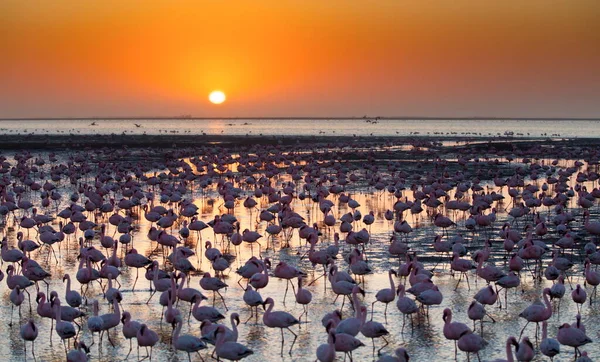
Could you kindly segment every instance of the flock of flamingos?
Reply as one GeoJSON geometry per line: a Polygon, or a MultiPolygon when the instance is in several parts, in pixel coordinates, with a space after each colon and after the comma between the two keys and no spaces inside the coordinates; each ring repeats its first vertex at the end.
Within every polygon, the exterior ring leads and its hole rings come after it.
{"type": "Polygon", "coordinates": [[[361,143],[305,145],[200,146],[183,150],[113,149],[30,153],[23,151],[0,156],[0,214],[2,218],[2,317],[10,323],[1,330],[7,335],[18,333],[22,341],[11,341],[10,358],[71,361],[137,359],[174,360],[184,355],[188,359],[247,360],[296,358],[329,362],[342,358],[386,362],[416,360],[462,359],[505,354],[503,361],[526,361],[559,358],[591,362],[598,326],[583,321],[594,318],[600,265],[598,206],[599,153],[595,147],[571,147],[566,144],[475,145],[442,149],[440,144],[415,139],[411,145],[361,143]],[[426,353],[416,339],[436,341],[426,353]],[[502,323],[509,326],[508,337],[500,342],[496,336],[507,332],[502,323]]]}

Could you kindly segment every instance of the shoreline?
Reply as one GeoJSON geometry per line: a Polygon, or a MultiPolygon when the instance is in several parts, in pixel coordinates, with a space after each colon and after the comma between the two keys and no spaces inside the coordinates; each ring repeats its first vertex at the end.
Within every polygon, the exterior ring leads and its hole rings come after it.
{"type": "Polygon", "coordinates": [[[312,136],[290,135],[286,136],[250,135],[136,135],[129,134],[85,135],[25,135],[5,134],[0,136],[0,149],[56,149],[81,148],[124,147],[139,148],[152,147],[171,148],[192,147],[210,144],[216,144],[224,146],[246,146],[262,144],[267,145],[305,145],[331,143],[346,143],[379,144],[389,142],[408,144],[412,144],[420,142],[452,142],[472,145],[477,144],[512,144],[525,143],[556,144],[567,143],[573,145],[600,145],[600,138],[564,138],[528,137],[449,137],[429,135],[393,136],[342,136],[326,135],[312,136]]]}

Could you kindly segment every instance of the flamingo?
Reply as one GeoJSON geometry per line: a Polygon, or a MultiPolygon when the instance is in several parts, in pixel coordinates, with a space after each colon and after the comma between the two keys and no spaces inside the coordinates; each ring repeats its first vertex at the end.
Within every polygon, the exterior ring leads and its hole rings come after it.
{"type": "Polygon", "coordinates": [[[507,359],[498,359],[491,362],[514,362],[514,358],[512,350],[512,346],[514,345],[518,345],[518,343],[515,337],[511,336],[507,338],[505,345],[507,359]]]}
{"type": "Polygon", "coordinates": [[[152,261],[144,256],[138,253],[136,249],[133,248],[128,251],[124,259],[124,263],[129,267],[136,268],[136,277],[132,287],[132,291],[135,290],[135,286],[137,282],[139,274],[139,268],[141,268],[152,264],[152,261]]]}
{"type": "Polygon", "coordinates": [[[82,298],[79,292],[75,291],[76,290],[71,290],[71,282],[70,275],[68,274],[64,274],[63,279],[63,283],[65,280],[67,281],[65,299],[66,300],[68,305],[74,308],[76,308],[80,306],[82,302],[82,298]]]}
{"type": "Polygon", "coordinates": [[[136,335],[136,339],[138,343],[138,361],[139,359],[139,347],[146,347],[147,357],[151,359],[153,346],[159,341],[159,337],[157,333],[148,328],[146,324],[142,324],[139,330],[136,335]],[[147,347],[150,347],[150,353],[148,354],[147,347]]]}
{"type": "Polygon", "coordinates": [[[61,316],[61,306],[59,298],[55,298],[51,300],[51,305],[53,305],[56,322],[55,330],[63,342],[66,352],[66,345],[65,340],[72,338],[77,334],[74,327],[70,322],[66,322],[62,321],[61,316]]]}
{"type": "Polygon", "coordinates": [[[560,353],[560,344],[556,339],[552,338],[548,338],[547,334],[547,330],[548,322],[543,320],[542,325],[542,340],[540,344],[540,351],[546,356],[553,360],[554,356],[560,353]]]}
{"type": "Polygon", "coordinates": [[[204,306],[200,306],[201,301],[207,299],[203,297],[194,296],[192,299],[192,303],[194,303],[192,310],[192,314],[197,321],[203,321],[207,319],[213,322],[226,318],[215,308],[213,307],[204,306]]]}
{"type": "Polygon", "coordinates": [[[515,356],[518,361],[524,361],[528,362],[532,360],[535,354],[533,345],[527,336],[522,339],[520,343],[517,343],[516,340],[512,343],[516,346],[516,351],[515,356]]]}
{"type": "Polygon", "coordinates": [[[378,351],[378,356],[382,349],[386,347],[389,343],[385,338],[389,333],[385,327],[380,323],[372,320],[366,321],[367,314],[367,310],[366,306],[360,306],[362,316],[360,332],[366,337],[372,339],[373,349],[373,355],[375,352],[375,345],[374,338],[381,338],[386,342],[378,351]]]}
{"type": "Polygon", "coordinates": [[[443,333],[445,338],[454,341],[455,349],[455,359],[457,355],[457,342],[464,334],[473,333],[472,331],[466,324],[458,322],[452,322],[452,311],[448,308],[444,309],[442,318],[444,322],[443,333]]]}
{"type": "Polygon", "coordinates": [[[336,341],[335,333],[331,330],[328,334],[328,338],[327,343],[319,345],[316,352],[318,362],[333,362],[336,356],[335,345],[335,339],[336,341]]]}
{"type": "Polygon", "coordinates": [[[98,315],[99,309],[98,301],[96,298],[93,302],[93,316],[89,318],[88,319],[87,323],[89,331],[92,333],[92,346],[94,343],[94,333],[99,332],[97,333],[102,333],[103,321],[98,315]]]}
{"type": "Polygon", "coordinates": [[[254,314],[258,317],[258,306],[263,304],[264,302],[259,292],[255,290],[253,290],[251,285],[248,285],[245,290],[243,297],[244,302],[250,307],[251,313],[249,318],[244,322],[247,323],[251,319],[254,314]],[[254,313],[252,309],[254,307],[255,311],[254,313]]]}
{"type": "Polygon", "coordinates": [[[396,295],[396,291],[394,281],[391,275],[397,275],[397,271],[390,269],[388,273],[389,280],[390,284],[390,289],[383,289],[377,292],[376,297],[376,301],[372,302],[372,307],[371,320],[373,317],[374,303],[379,302],[386,304],[385,305],[384,315],[387,317],[387,308],[389,303],[394,301],[396,295]]]}
{"type": "Polygon", "coordinates": [[[105,331],[109,341],[114,348],[114,344],[110,338],[110,334],[109,333],[110,329],[115,327],[119,325],[121,315],[120,311],[119,304],[122,299],[121,293],[119,291],[115,296],[113,303],[113,313],[104,314],[100,316],[102,323],[100,339],[100,344],[102,341],[102,337],[105,331]]]}
{"type": "Polygon", "coordinates": [[[410,298],[405,296],[405,289],[404,285],[398,285],[397,292],[398,298],[396,302],[397,307],[403,315],[403,322],[402,331],[404,328],[406,315],[410,315],[411,319],[411,326],[413,325],[412,314],[418,312],[418,307],[415,302],[415,301],[410,298]]]}
{"type": "Polygon", "coordinates": [[[586,283],[591,285],[593,286],[593,290],[590,296],[590,307],[592,304],[593,298],[596,294],[597,287],[600,282],[600,274],[599,272],[590,270],[590,266],[591,266],[590,260],[586,257],[585,264],[585,270],[584,272],[586,283]]]}
{"type": "Polygon", "coordinates": [[[225,300],[219,290],[229,286],[218,278],[214,277],[211,277],[210,273],[206,272],[200,280],[199,283],[201,287],[205,290],[209,290],[213,291],[213,307],[215,300],[215,293],[219,295],[221,299],[226,310],[228,310],[225,300]]]}
{"type": "Polygon", "coordinates": [[[138,332],[141,327],[141,323],[131,320],[131,316],[129,312],[123,311],[121,321],[123,325],[122,330],[124,337],[130,341],[130,348],[126,357],[128,357],[132,350],[132,339],[136,337],[138,332]]]}
{"type": "Polygon", "coordinates": [[[182,324],[181,316],[179,314],[173,322],[174,333],[172,339],[172,343],[176,350],[179,350],[187,352],[189,362],[191,362],[191,358],[190,353],[195,352],[199,353],[200,350],[207,348],[206,344],[199,338],[188,334],[184,335],[180,335],[182,324]]]}
{"type": "Polygon", "coordinates": [[[404,348],[399,348],[395,350],[395,354],[396,356],[385,355],[381,357],[376,361],[378,362],[408,362],[409,360],[409,356],[407,352],[404,348]]]}
{"type": "Polygon", "coordinates": [[[234,361],[238,361],[248,356],[253,354],[253,351],[243,345],[239,343],[225,340],[225,331],[223,326],[218,326],[216,333],[216,339],[215,352],[218,358],[218,359],[222,358],[234,361]]]}
{"type": "Polygon", "coordinates": [[[202,337],[203,341],[213,345],[217,344],[216,343],[216,331],[219,326],[223,326],[225,333],[225,341],[237,342],[239,333],[237,327],[240,322],[239,315],[236,313],[232,313],[230,316],[231,329],[219,324],[214,324],[208,320],[203,321],[201,325],[202,337]]]}
{"type": "MultiPolygon", "coordinates": [[[[33,319],[31,317],[26,323],[21,326],[20,331],[20,335],[23,340],[32,342],[32,354],[35,360],[35,351],[34,347],[35,339],[37,338],[39,330],[38,329],[35,324],[33,319]]],[[[26,345],[25,343],[24,347],[26,350],[26,345]]]]}
{"type": "Polygon", "coordinates": [[[303,306],[303,313],[298,317],[299,321],[301,321],[302,316],[306,315],[307,317],[308,311],[308,305],[312,300],[312,294],[309,290],[302,288],[302,283],[303,277],[298,275],[298,288],[295,294],[296,302],[303,306]]]}
{"type": "MultiPolygon", "coordinates": [[[[335,352],[343,352],[350,357],[350,361],[352,361],[352,351],[364,345],[360,340],[348,334],[344,333],[336,333],[335,338],[335,352]]],[[[326,329],[329,333],[333,332],[334,325],[331,319],[327,324],[326,329]]]]}
{"type": "Polygon", "coordinates": [[[282,339],[281,346],[281,354],[283,355],[284,338],[283,331],[284,328],[294,335],[294,340],[290,348],[289,352],[290,356],[297,337],[297,336],[289,327],[294,325],[299,324],[299,321],[289,313],[282,311],[277,311],[273,312],[274,303],[273,299],[269,297],[265,301],[262,308],[265,308],[265,305],[269,305],[265,312],[263,316],[263,322],[267,327],[272,328],[280,328],[281,332],[282,339]]]}
{"type": "Polygon", "coordinates": [[[87,355],[90,351],[83,341],[75,341],[74,344],[74,349],[69,351],[67,354],[67,362],[86,362],[88,361],[88,357],[87,355]]]}
{"type": "Polygon", "coordinates": [[[580,284],[577,284],[576,288],[571,293],[573,301],[576,303],[578,313],[580,313],[582,305],[585,304],[585,303],[587,296],[586,290],[582,288],[580,284]]]}
{"type": "Polygon", "coordinates": [[[571,327],[568,323],[563,323],[559,328],[557,336],[557,339],[560,344],[568,346],[573,347],[575,352],[575,358],[577,357],[580,347],[593,341],[582,331],[576,328],[571,327]]]}
{"type": "Polygon", "coordinates": [[[525,329],[530,322],[536,322],[536,340],[539,327],[539,322],[547,320],[552,316],[552,307],[548,297],[550,290],[548,287],[543,290],[543,296],[545,305],[538,302],[540,301],[535,302],[529,306],[519,314],[520,317],[525,318],[527,322],[521,331],[519,338],[521,337],[525,329]]]}
{"type": "Polygon", "coordinates": [[[458,340],[457,345],[460,350],[467,353],[467,358],[470,362],[470,353],[476,353],[479,361],[480,360],[479,355],[479,351],[484,348],[487,343],[483,338],[478,335],[473,333],[469,333],[469,331],[464,331],[462,335],[458,340]]]}

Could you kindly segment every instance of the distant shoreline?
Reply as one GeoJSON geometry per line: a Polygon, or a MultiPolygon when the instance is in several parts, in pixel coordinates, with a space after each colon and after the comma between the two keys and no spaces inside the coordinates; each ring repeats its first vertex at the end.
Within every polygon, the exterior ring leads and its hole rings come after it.
{"type": "Polygon", "coordinates": [[[463,121],[476,120],[500,120],[523,121],[600,121],[600,117],[596,118],[570,118],[550,117],[546,118],[540,117],[526,117],[522,118],[518,117],[432,117],[412,116],[390,117],[382,117],[378,116],[370,117],[298,117],[187,117],[176,116],[172,117],[44,117],[4,118],[0,118],[0,121],[31,121],[54,120],[79,120],[83,121],[114,120],[173,120],[178,119],[201,120],[295,120],[383,120],[459,120],[463,121]]]}
{"type": "Polygon", "coordinates": [[[600,145],[600,138],[562,138],[534,137],[446,137],[441,135],[383,136],[364,136],[360,137],[328,135],[312,136],[265,136],[249,135],[245,136],[227,135],[125,135],[121,134],[103,135],[13,135],[2,134],[0,138],[0,149],[8,150],[13,149],[74,149],[116,147],[120,148],[124,146],[136,148],[150,147],[155,148],[171,148],[194,147],[202,145],[243,146],[253,146],[259,144],[267,144],[308,145],[328,143],[348,143],[359,142],[365,145],[370,144],[378,144],[391,141],[409,144],[417,139],[439,142],[447,140],[475,144],[512,144],[534,142],[543,144],[566,142],[570,144],[589,145],[600,145]]]}

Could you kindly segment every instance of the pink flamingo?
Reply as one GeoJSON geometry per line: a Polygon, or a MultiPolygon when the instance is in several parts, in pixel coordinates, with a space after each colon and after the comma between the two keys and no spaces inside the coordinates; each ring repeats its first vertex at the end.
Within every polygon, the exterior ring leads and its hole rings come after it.
{"type": "Polygon", "coordinates": [[[512,350],[512,346],[516,344],[517,345],[519,344],[518,343],[515,337],[512,336],[508,337],[505,344],[506,354],[507,359],[497,359],[491,362],[514,362],[514,358],[512,350]]]}
{"type": "Polygon", "coordinates": [[[294,317],[290,314],[286,312],[282,311],[277,311],[273,312],[274,302],[272,298],[267,298],[263,305],[263,309],[267,305],[269,305],[265,312],[263,316],[263,322],[267,327],[272,328],[280,328],[281,332],[282,339],[281,348],[281,354],[283,355],[284,338],[283,331],[284,328],[294,335],[294,340],[290,348],[289,353],[291,356],[291,352],[297,338],[297,336],[289,327],[294,325],[299,324],[299,320],[294,317]]]}
{"type": "Polygon", "coordinates": [[[519,314],[520,317],[525,318],[527,322],[521,331],[519,338],[521,337],[525,329],[530,322],[536,322],[536,340],[539,327],[539,322],[547,320],[552,316],[552,307],[548,297],[550,290],[548,287],[543,290],[543,296],[545,305],[540,303],[539,301],[534,302],[519,314]]]}
{"type": "Polygon", "coordinates": [[[403,285],[399,285],[397,289],[397,294],[398,298],[396,302],[397,307],[403,315],[403,322],[402,331],[404,328],[406,315],[409,315],[411,319],[411,329],[413,325],[412,315],[418,311],[418,307],[413,299],[405,296],[405,288],[403,285]]]}
{"type": "Polygon", "coordinates": [[[122,314],[121,321],[123,325],[122,330],[124,337],[130,341],[130,348],[126,357],[127,359],[132,350],[132,339],[136,337],[138,332],[142,326],[140,322],[131,320],[131,316],[129,312],[125,311],[122,314]]]}
{"type": "Polygon", "coordinates": [[[382,338],[386,343],[378,350],[378,354],[380,354],[381,350],[386,347],[389,343],[385,338],[389,333],[385,327],[381,323],[371,320],[366,322],[367,312],[367,306],[360,306],[362,316],[360,332],[366,337],[372,339],[373,349],[373,353],[375,353],[375,345],[374,338],[382,338]]]}
{"type": "Polygon", "coordinates": [[[296,293],[293,284],[290,280],[299,277],[305,276],[307,274],[294,267],[289,265],[286,262],[282,261],[277,264],[274,270],[274,276],[278,278],[286,280],[286,289],[284,293],[283,303],[285,304],[285,301],[289,286],[291,283],[294,294],[296,293]]]}
{"type": "Polygon", "coordinates": [[[531,361],[534,357],[535,354],[533,345],[527,336],[522,339],[520,343],[516,343],[516,339],[513,343],[516,347],[516,351],[515,355],[518,361],[531,361]]]}
{"type": "Polygon", "coordinates": [[[479,355],[479,351],[484,348],[487,343],[483,338],[478,335],[473,333],[469,333],[469,331],[465,331],[458,340],[457,345],[460,350],[467,353],[467,358],[470,362],[470,353],[476,353],[479,361],[480,360],[479,355]]]}
{"type": "Polygon", "coordinates": [[[303,277],[299,275],[298,280],[298,288],[295,294],[296,302],[303,306],[303,313],[297,318],[301,321],[302,316],[306,315],[308,319],[308,305],[312,300],[312,293],[308,290],[303,288],[302,285],[303,277]]]}
{"type": "Polygon", "coordinates": [[[593,290],[590,296],[590,307],[592,304],[593,298],[596,294],[597,287],[600,283],[600,273],[596,271],[592,271],[590,268],[591,264],[589,259],[587,258],[586,257],[585,264],[585,269],[584,273],[586,281],[586,283],[591,285],[593,286],[593,290]]]}
{"type": "Polygon", "coordinates": [[[557,339],[559,343],[568,346],[573,347],[575,351],[575,358],[577,357],[580,347],[593,341],[582,331],[578,329],[573,327],[567,323],[562,324],[558,329],[557,339]]]}
{"type": "Polygon", "coordinates": [[[316,352],[318,362],[333,362],[336,356],[335,345],[335,341],[336,339],[335,334],[332,330],[328,332],[328,338],[327,343],[319,345],[316,352]]]}
{"type": "Polygon", "coordinates": [[[584,289],[579,285],[581,284],[577,284],[576,288],[571,293],[573,301],[576,303],[578,312],[579,314],[581,310],[581,306],[585,303],[587,296],[585,289],[584,289]]]}
{"type": "Polygon", "coordinates": [[[410,357],[409,356],[407,352],[404,348],[399,348],[395,350],[395,354],[396,356],[385,355],[379,358],[377,362],[408,362],[410,357]]]}
{"type": "MultiPolygon", "coordinates": [[[[345,354],[350,356],[350,361],[352,361],[352,351],[364,345],[360,340],[348,334],[344,333],[340,333],[335,335],[335,341],[334,339],[335,347],[335,352],[344,352],[345,354]]],[[[326,327],[327,333],[331,333],[334,327],[333,321],[329,321],[326,327]]]]}
{"type": "MultiPolygon", "coordinates": [[[[35,352],[34,347],[35,339],[37,338],[39,330],[38,329],[35,324],[33,319],[31,318],[30,318],[27,323],[21,326],[20,331],[20,335],[23,340],[32,342],[32,354],[35,360],[35,352]]],[[[24,346],[26,352],[26,343],[24,346]]]]}
{"type": "Polygon", "coordinates": [[[391,275],[397,275],[396,270],[390,269],[388,273],[389,280],[390,284],[390,288],[382,289],[377,292],[376,297],[376,301],[372,302],[372,307],[371,320],[373,317],[374,303],[379,302],[386,304],[385,305],[384,315],[387,317],[387,308],[389,303],[393,302],[396,296],[396,291],[394,281],[391,275]]]}
{"type": "Polygon", "coordinates": [[[135,290],[135,286],[137,282],[139,274],[139,269],[148,265],[152,264],[152,261],[147,258],[143,255],[139,254],[136,249],[132,248],[127,253],[124,259],[124,263],[128,266],[136,269],[136,277],[131,290],[135,290]]]}
{"type": "Polygon", "coordinates": [[[218,358],[222,358],[231,360],[236,361],[240,360],[253,354],[253,351],[241,344],[233,341],[225,341],[225,329],[223,326],[219,326],[216,331],[216,337],[215,352],[218,358]]]}
{"type": "Polygon", "coordinates": [[[200,280],[199,285],[205,290],[209,290],[213,291],[213,307],[215,302],[215,293],[219,295],[221,299],[226,310],[228,310],[227,306],[224,299],[219,290],[227,287],[228,285],[226,284],[218,278],[214,277],[211,277],[210,273],[206,272],[200,280]]]}
{"type": "Polygon", "coordinates": [[[472,331],[466,324],[458,322],[452,322],[452,311],[448,308],[444,309],[442,318],[444,322],[443,333],[445,338],[454,341],[455,349],[455,359],[457,355],[457,342],[465,332],[468,333],[473,333],[472,331]]]}
{"type": "Polygon", "coordinates": [[[61,307],[59,298],[54,298],[50,304],[53,304],[54,312],[56,323],[55,329],[57,333],[62,340],[65,347],[66,352],[66,345],[65,341],[75,336],[76,332],[74,326],[70,322],[66,322],[62,321],[61,316],[61,307]]]}
{"type": "Polygon", "coordinates": [[[191,358],[190,353],[195,352],[199,353],[200,350],[207,348],[206,344],[199,338],[188,334],[184,335],[180,335],[181,329],[183,324],[180,316],[177,316],[175,320],[172,322],[174,330],[172,338],[172,342],[174,349],[183,351],[188,353],[188,361],[191,362],[191,358]]]}
{"type": "Polygon", "coordinates": [[[68,362],[88,362],[88,354],[90,351],[83,341],[76,341],[75,339],[74,345],[74,349],[68,352],[66,357],[68,362]]]}
{"type": "Polygon", "coordinates": [[[547,334],[547,330],[548,322],[543,320],[542,325],[542,340],[540,344],[540,350],[544,355],[550,357],[553,361],[553,357],[560,353],[560,345],[557,340],[552,338],[548,338],[547,334]]]}
{"type": "Polygon", "coordinates": [[[136,335],[136,338],[138,346],[138,361],[139,359],[139,347],[146,347],[147,357],[151,359],[153,346],[159,341],[159,337],[157,333],[148,328],[146,324],[142,324],[139,330],[136,335]],[[148,355],[148,347],[150,347],[150,352],[148,355]]]}

